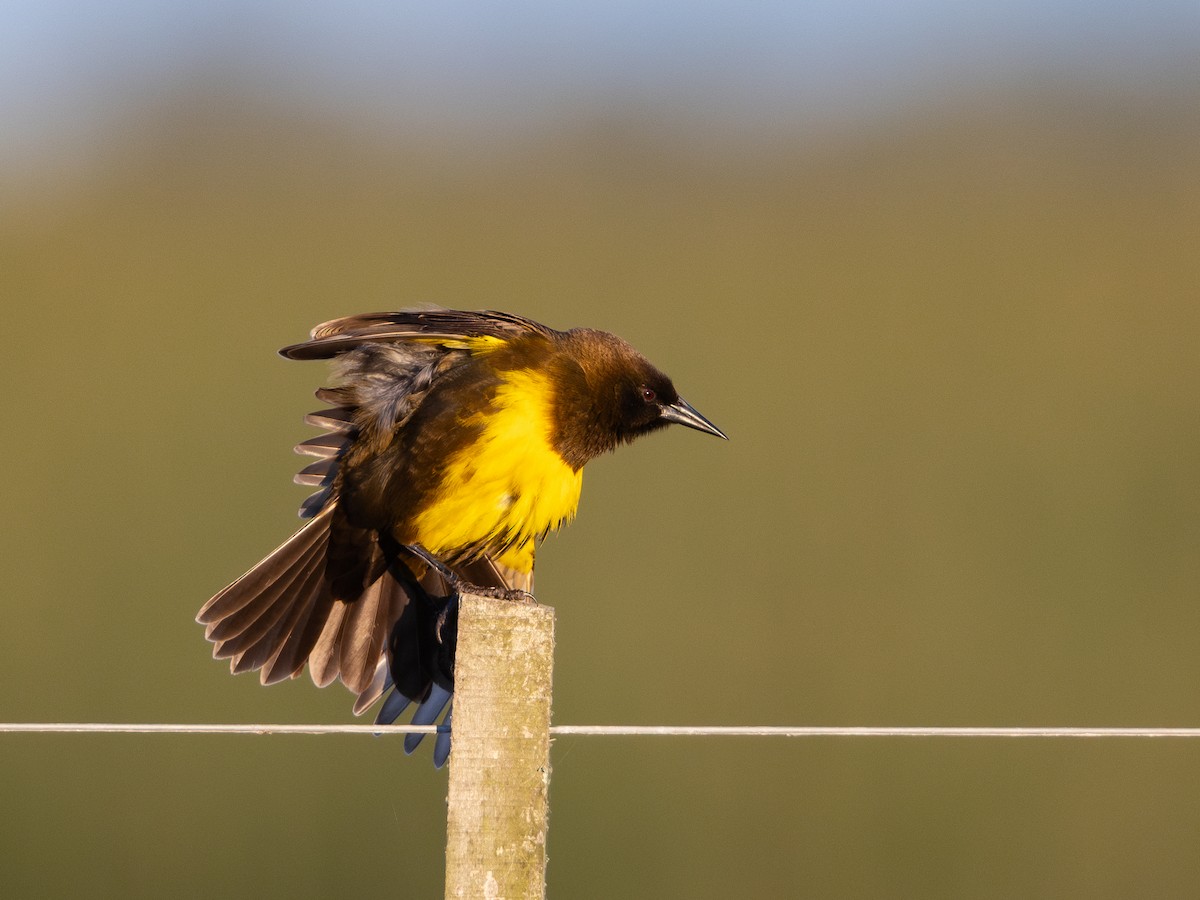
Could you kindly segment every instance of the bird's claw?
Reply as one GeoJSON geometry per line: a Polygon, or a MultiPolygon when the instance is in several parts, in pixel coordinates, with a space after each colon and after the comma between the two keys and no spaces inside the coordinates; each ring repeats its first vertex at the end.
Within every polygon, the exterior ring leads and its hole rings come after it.
{"type": "MultiPolygon", "coordinates": [[[[453,595],[470,594],[488,598],[537,605],[536,597],[526,590],[474,585],[464,580],[435,556],[419,544],[411,545],[408,549],[434,569],[446,583],[453,595]]],[[[439,634],[446,614],[444,610],[438,621],[439,634]]]]}
{"type": "Polygon", "coordinates": [[[455,592],[459,594],[465,593],[488,598],[536,605],[536,598],[530,592],[520,589],[510,589],[488,586],[479,586],[460,581],[454,588],[455,592]]]}

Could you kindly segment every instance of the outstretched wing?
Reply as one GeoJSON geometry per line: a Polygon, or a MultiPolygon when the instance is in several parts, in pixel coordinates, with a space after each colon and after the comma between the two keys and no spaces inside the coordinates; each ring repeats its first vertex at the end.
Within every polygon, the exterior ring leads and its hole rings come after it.
{"type": "Polygon", "coordinates": [[[512,314],[494,311],[468,311],[430,308],[426,309],[363,314],[339,318],[316,326],[312,331],[310,340],[281,349],[279,354],[292,359],[327,359],[368,343],[415,343],[441,345],[448,348],[465,349],[485,345],[488,339],[504,341],[531,334],[552,335],[552,330],[532,320],[512,314]]]}
{"type": "MultiPolygon", "coordinates": [[[[335,404],[337,408],[310,414],[308,422],[339,432],[344,424],[350,440],[385,441],[412,415],[438,379],[477,353],[486,352],[510,340],[531,335],[551,336],[553,331],[538,323],[506,312],[430,309],[351,315],[315,326],[310,340],[281,349],[279,354],[292,359],[333,359],[335,386],[318,392],[318,397],[335,404]]],[[[322,456],[337,456],[344,447],[334,436],[323,436],[298,446],[296,451],[322,456]]],[[[337,467],[318,463],[301,474],[315,479],[328,477],[331,485],[337,467]]]]}
{"type": "MultiPolygon", "coordinates": [[[[421,659],[432,652],[406,589],[390,567],[405,563],[385,557],[375,532],[349,525],[338,506],[338,467],[346,452],[362,442],[384,441],[414,413],[439,378],[497,343],[532,334],[550,336],[553,332],[534,321],[503,313],[432,309],[349,316],[316,326],[309,341],[282,349],[280,354],[293,359],[333,359],[335,383],[316,392],[328,406],[305,416],[305,421],[326,431],[295,446],[296,452],[316,458],[296,475],[295,482],[318,488],[301,506],[300,516],[310,520],[295,536],[210,600],[198,614],[218,658],[230,658],[233,672],[260,670],[263,684],[298,676],[307,664],[313,680],[321,687],[339,678],[358,695],[357,715],[393,688],[378,721],[393,721],[410,699],[421,704],[420,718],[436,718],[450,695],[433,684],[421,659]],[[403,658],[394,657],[397,650],[413,650],[403,658]]],[[[532,575],[505,569],[486,557],[475,561],[460,574],[476,585],[532,589],[532,575]]],[[[420,579],[433,594],[445,591],[433,572],[420,579]]],[[[449,745],[442,735],[436,756],[443,761],[449,745]]]]}

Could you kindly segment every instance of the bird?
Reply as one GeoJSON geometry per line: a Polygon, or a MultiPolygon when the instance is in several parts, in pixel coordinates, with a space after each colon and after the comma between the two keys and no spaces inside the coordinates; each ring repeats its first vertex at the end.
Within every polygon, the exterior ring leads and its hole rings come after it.
{"type": "MultiPolygon", "coordinates": [[[[327,406],[304,417],[325,432],[296,445],[295,452],[316,458],[294,480],[318,488],[299,508],[305,524],[278,548],[204,604],[197,616],[218,659],[229,659],[232,673],[258,670],[263,685],[298,677],[306,666],[319,688],[339,679],[357,696],[353,712],[359,716],[383,697],[375,722],[393,724],[410,704],[417,704],[412,724],[451,723],[458,596],[467,591],[532,602],[534,559],[541,539],[575,517],[584,467],[593,458],[673,423],[726,439],[726,435],[680,396],[670,379],[623,339],[604,331],[582,328],[560,331],[510,312],[453,310],[440,307],[351,315],[313,327],[309,340],[279,350],[286,359],[331,361],[333,382],[315,393],[327,406]]],[[[434,764],[440,768],[450,754],[450,729],[440,730],[435,741],[434,764]]],[[[413,752],[423,735],[408,734],[404,750],[413,752]]]]}

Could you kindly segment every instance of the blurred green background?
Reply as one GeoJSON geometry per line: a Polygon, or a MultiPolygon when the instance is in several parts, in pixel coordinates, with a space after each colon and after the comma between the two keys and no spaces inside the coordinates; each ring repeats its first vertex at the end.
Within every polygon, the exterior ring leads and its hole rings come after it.
{"type": "MultiPolygon", "coordinates": [[[[391,81],[313,91],[326,73],[228,35],[265,35],[231,13],[182,61],[157,59],[57,106],[29,85],[24,109],[65,115],[21,118],[0,159],[0,277],[5,323],[4,627],[0,632],[4,721],[350,722],[350,695],[301,680],[267,689],[212,660],[195,610],[296,528],[295,444],[325,370],[281,361],[273,352],[335,315],[427,303],[512,310],[562,328],[584,324],[619,332],[671,374],[685,396],[733,438],[728,445],[675,429],[589,466],[580,518],[539,554],[539,599],[558,608],[556,723],[1200,726],[1200,71],[1187,53],[1200,21],[1183,3],[1158,8],[1163,29],[1132,36],[1110,2],[1108,44],[1070,44],[1081,5],[1058,2],[1060,32],[1033,17],[1028,33],[921,4],[936,41],[902,45],[926,66],[883,65],[869,40],[826,48],[835,66],[755,72],[751,55],[705,69],[705,34],[728,35],[689,7],[670,5],[653,27],[549,29],[550,63],[503,30],[488,44],[460,6],[435,73],[475,64],[476,82],[382,69],[391,81]],[[513,46],[497,104],[486,104],[489,56],[513,46]],[[966,22],[984,61],[917,52],[952,47],[966,22]]],[[[549,882],[551,897],[1194,897],[1200,888],[1200,744],[1189,741],[1020,741],[566,737],[554,744],[549,882]]],[[[2,896],[440,896],[446,777],[390,740],[350,737],[0,735],[2,896]]],[[[821,36],[765,17],[733,35],[738,53],[761,44],[784,60],[821,36]]],[[[174,46],[150,28],[94,38],[120,49],[174,46]]],[[[63,65],[80,59],[61,20],[39,31],[63,65]]],[[[418,39],[382,12],[370,28],[418,39]]]]}

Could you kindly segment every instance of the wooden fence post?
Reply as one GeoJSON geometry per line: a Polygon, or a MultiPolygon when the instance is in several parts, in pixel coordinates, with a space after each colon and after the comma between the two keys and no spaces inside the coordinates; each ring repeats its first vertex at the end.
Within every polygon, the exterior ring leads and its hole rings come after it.
{"type": "Polygon", "coordinates": [[[461,596],[458,624],[448,800],[445,898],[483,898],[501,900],[544,898],[548,812],[550,721],[555,610],[546,606],[467,595],[461,596]]]}

